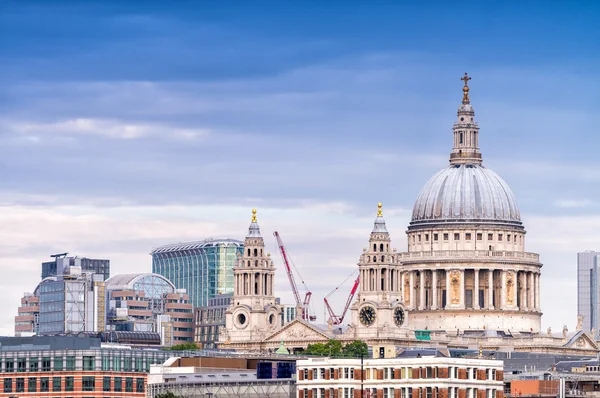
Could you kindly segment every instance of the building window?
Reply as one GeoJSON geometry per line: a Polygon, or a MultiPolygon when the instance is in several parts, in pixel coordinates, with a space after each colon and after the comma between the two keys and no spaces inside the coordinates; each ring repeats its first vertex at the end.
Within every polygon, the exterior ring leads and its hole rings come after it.
{"type": "Polygon", "coordinates": [[[25,385],[24,378],[16,378],[16,392],[24,392],[25,389],[25,385]]]}
{"type": "Polygon", "coordinates": [[[507,236],[507,242],[509,242],[510,244],[511,240],[511,236],[509,233],[507,236]]]}
{"type": "Polygon", "coordinates": [[[95,357],[93,356],[84,356],[83,359],[83,370],[86,371],[91,371],[95,370],[95,357]]]}
{"type": "Polygon", "coordinates": [[[128,392],[133,392],[133,379],[132,377],[128,377],[124,380],[126,381],[125,386],[125,391],[128,392]]]}
{"type": "Polygon", "coordinates": [[[42,360],[42,371],[47,372],[51,371],[51,358],[49,357],[43,357],[42,360]]]}
{"type": "Polygon", "coordinates": [[[74,377],[72,376],[68,376],[66,377],[65,378],[65,391],[70,392],[74,391],[74,377]]]}
{"type": "Polygon", "coordinates": [[[478,241],[482,240],[482,233],[477,233],[477,239],[478,241]]]}
{"type": "Polygon", "coordinates": [[[458,233],[454,233],[454,240],[459,240],[460,238],[460,234],[458,233]]]}
{"type": "Polygon", "coordinates": [[[28,391],[31,392],[37,392],[37,378],[35,377],[31,377],[29,378],[28,379],[28,391]]]}
{"type": "Polygon", "coordinates": [[[122,369],[126,372],[131,372],[132,370],[132,360],[130,357],[126,357],[125,359],[124,357],[124,369],[122,369]]]}
{"type": "Polygon", "coordinates": [[[501,241],[503,240],[503,234],[498,234],[498,240],[501,241]]]}
{"type": "Polygon", "coordinates": [[[62,371],[63,369],[63,357],[61,356],[54,358],[54,371],[62,371]]]}
{"type": "Polygon", "coordinates": [[[69,371],[74,371],[75,369],[75,356],[67,356],[66,361],[66,370],[69,371]]]}
{"type": "Polygon", "coordinates": [[[106,392],[110,392],[111,390],[111,380],[110,376],[104,376],[103,379],[103,391],[106,392]]]}
{"type": "Polygon", "coordinates": [[[121,371],[121,358],[117,356],[113,357],[113,371],[121,371]]]}
{"type": "Polygon", "coordinates": [[[471,238],[471,233],[466,233],[465,236],[465,240],[469,240],[470,242],[471,238]]]}
{"type": "Polygon", "coordinates": [[[38,370],[38,358],[34,358],[32,356],[29,360],[30,366],[30,371],[33,372],[37,372],[38,370]]]}
{"type": "Polygon", "coordinates": [[[27,367],[27,365],[26,358],[18,358],[17,361],[17,372],[25,372],[27,367]]]}
{"type": "Polygon", "coordinates": [[[110,369],[110,357],[108,356],[102,356],[102,370],[105,371],[109,371],[110,369]]]}
{"type": "Polygon", "coordinates": [[[7,358],[5,361],[5,372],[9,373],[10,372],[14,372],[14,362],[13,358],[7,358]]]}
{"type": "Polygon", "coordinates": [[[122,378],[120,377],[115,377],[114,380],[114,391],[117,392],[121,392],[122,390],[122,378]]]}
{"type": "Polygon", "coordinates": [[[136,378],[136,392],[141,393],[145,392],[144,391],[144,378],[136,378]]]}
{"type": "Polygon", "coordinates": [[[13,391],[12,380],[12,378],[5,378],[4,381],[4,391],[5,393],[9,393],[13,391]]]}
{"type": "Polygon", "coordinates": [[[82,379],[82,391],[95,391],[95,377],[93,376],[83,376],[82,379]]]}
{"type": "Polygon", "coordinates": [[[61,390],[61,377],[53,377],[53,392],[60,392],[61,390]]]}
{"type": "Polygon", "coordinates": [[[49,390],[49,377],[41,377],[40,380],[40,391],[43,392],[48,392],[49,390]]]}
{"type": "Polygon", "coordinates": [[[448,233],[444,233],[443,236],[444,241],[450,240],[449,239],[449,235],[448,233]]]}
{"type": "Polygon", "coordinates": [[[421,236],[419,233],[418,238],[418,242],[421,242],[421,236]]]}
{"type": "Polygon", "coordinates": [[[429,242],[429,234],[425,234],[425,241],[428,242],[429,242]]]}
{"type": "MultiPolygon", "coordinates": [[[[138,372],[142,372],[144,371],[143,366],[143,358],[140,357],[135,359],[135,371],[138,372]]],[[[193,328],[178,328],[181,329],[188,329],[184,331],[193,331],[193,328]]]]}
{"type": "Polygon", "coordinates": [[[492,233],[488,233],[488,240],[493,240],[493,234],[492,233]]]}
{"type": "Polygon", "coordinates": [[[433,239],[434,241],[438,241],[438,234],[436,233],[433,234],[433,239]]]}

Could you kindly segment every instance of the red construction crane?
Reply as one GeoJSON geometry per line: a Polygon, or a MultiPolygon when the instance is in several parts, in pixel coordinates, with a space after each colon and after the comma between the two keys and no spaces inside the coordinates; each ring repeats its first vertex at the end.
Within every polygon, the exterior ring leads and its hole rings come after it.
{"type": "Polygon", "coordinates": [[[274,233],[286,270],[288,277],[296,303],[297,308],[301,310],[301,319],[308,321],[312,321],[316,320],[316,316],[309,313],[309,307],[312,294],[308,289],[292,261],[294,268],[306,290],[306,293],[303,301],[301,300],[292,270],[290,266],[290,261],[288,261],[288,256],[282,241],[278,232],[276,230],[274,233]]]}
{"type": "Polygon", "coordinates": [[[349,277],[324,298],[325,306],[329,314],[329,319],[332,325],[341,325],[346,314],[350,306],[358,288],[360,283],[360,274],[356,279],[347,300],[343,311],[340,316],[335,315],[328,302],[327,297],[331,296],[335,292],[336,292],[341,285],[345,283],[345,282],[349,277]]]}

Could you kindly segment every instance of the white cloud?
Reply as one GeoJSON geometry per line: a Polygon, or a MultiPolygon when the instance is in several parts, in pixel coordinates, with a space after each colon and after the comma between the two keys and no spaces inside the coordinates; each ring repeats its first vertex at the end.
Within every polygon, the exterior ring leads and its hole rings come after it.
{"type": "Polygon", "coordinates": [[[208,129],[201,129],[181,128],[164,125],[157,123],[136,123],[117,120],[89,118],[75,118],[52,122],[39,123],[17,122],[8,122],[2,123],[8,126],[8,129],[25,136],[30,140],[35,142],[39,142],[42,136],[63,135],[93,135],[102,136],[113,139],[132,140],[151,136],[169,139],[193,140],[207,137],[210,133],[208,129]]]}
{"type": "Polygon", "coordinates": [[[562,208],[575,208],[588,207],[595,204],[595,202],[589,199],[559,199],[554,201],[554,206],[562,208]]]}

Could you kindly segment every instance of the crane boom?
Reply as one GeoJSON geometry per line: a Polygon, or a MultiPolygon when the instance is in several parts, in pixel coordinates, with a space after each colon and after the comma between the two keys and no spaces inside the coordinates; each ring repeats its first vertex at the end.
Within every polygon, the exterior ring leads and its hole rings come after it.
{"type": "Polygon", "coordinates": [[[342,324],[344,318],[351,304],[360,283],[360,274],[356,279],[350,293],[348,297],[343,311],[340,316],[335,315],[335,314],[331,308],[327,298],[324,299],[325,306],[330,316],[330,320],[333,325],[338,325],[342,324]]]}
{"type": "Polygon", "coordinates": [[[293,294],[296,302],[296,306],[301,312],[301,319],[313,321],[316,320],[316,316],[309,314],[309,309],[310,301],[312,294],[310,291],[307,291],[303,302],[300,297],[300,296],[293,273],[288,258],[288,256],[280,236],[276,230],[274,233],[286,270],[293,294]]]}

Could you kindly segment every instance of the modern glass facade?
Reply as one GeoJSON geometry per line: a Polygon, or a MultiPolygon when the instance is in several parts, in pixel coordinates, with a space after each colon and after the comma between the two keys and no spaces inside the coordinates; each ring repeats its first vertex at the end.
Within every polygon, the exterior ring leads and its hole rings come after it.
{"type": "Polygon", "coordinates": [[[243,254],[243,242],[232,239],[218,239],[168,245],[157,248],[152,253],[152,272],[163,276],[171,281],[177,288],[186,290],[194,307],[208,306],[208,300],[219,294],[233,293],[234,284],[233,271],[237,258],[238,253],[243,254]]]}
{"type": "Polygon", "coordinates": [[[596,337],[598,336],[600,308],[600,292],[598,291],[600,284],[600,274],[598,271],[600,252],[590,251],[582,252],[577,254],[578,284],[577,304],[578,315],[583,316],[583,330],[590,332],[594,329],[596,337]]]}
{"type": "Polygon", "coordinates": [[[225,321],[225,312],[231,303],[232,294],[223,294],[209,299],[207,307],[199,307],[194,309],[194,340],[201,348],[216,349],[218,343],[220,330],[226,326],[225,321]]]}
{"type": "Polygon", "coordinates": [[[45,262],[42,263],[42,279],[52,276],[62,275],[64,270],[68,267],[73,266],[80,266],[83,273],[91,273],[103,275],[104,280],[108,279],[110,275],[110,260],[85,258],[86,257],[65,257],[67,256],[60,257],[56,256],[53,261],[45,262]]]}

